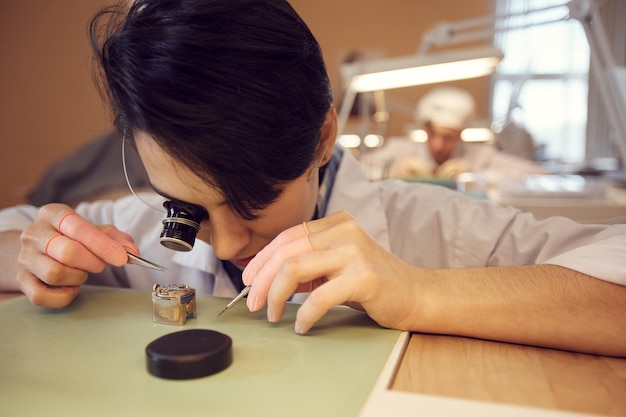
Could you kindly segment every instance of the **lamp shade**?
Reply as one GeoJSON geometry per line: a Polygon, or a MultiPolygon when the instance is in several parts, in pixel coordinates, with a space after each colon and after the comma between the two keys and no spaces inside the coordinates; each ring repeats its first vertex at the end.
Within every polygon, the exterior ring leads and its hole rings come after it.
{"type": "Polygon", "coordinates": [[[489,47],[475,48],[438,53],[390,58],[366,60],[342,65],[341,69],[343,78],[350,81],[349,88],[355,92],[366,92],[399,88],[416,85],[429,84],[484,76],[492,73],[503,57],[502,51],[495,47],[489,47]]]}

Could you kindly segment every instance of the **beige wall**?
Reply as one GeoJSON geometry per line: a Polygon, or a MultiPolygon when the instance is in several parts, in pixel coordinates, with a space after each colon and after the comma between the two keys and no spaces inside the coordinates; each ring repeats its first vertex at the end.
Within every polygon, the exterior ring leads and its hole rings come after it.
{"type": "MultiPolygon", "coordinates": [[[[23,202],[27,192],[54,161],[108,129],[109,118],[92,83],[90,71],[90,53],[86,35],[86,25],[92,14],[110,0],[0,0],[0,140],[3,148],[0,154],[0,208],[23,202]]],[[[322,45],[337,98],[339,93],[338,66],[342,56],[353,49],[382,51],[388,56],[402,55],[414,53],[424,30],[435,22],[479,16],[490,12],[491,0],[474,0],[463,2],[452,0],[293,0],[292,4],[303,15],[322,45]]],[[[488,87],[487,79],[459,83],[476,95],[479,111],[486,116],[488,87]]],[[[415,88],[397,92],[402,100],[415,101],[425,89],[415,88]]]]}
{"type": "Polygon", "coordinates": [[[0,208],[21,202],[25,194],[52,162],[106,129],[108,125],[108,118],[92,82],[89,68],[90,52],[86,34],[86,25],[89,18],[106,0],[0,0],[0,139],[2,146],[0,169],[0,208]]]}

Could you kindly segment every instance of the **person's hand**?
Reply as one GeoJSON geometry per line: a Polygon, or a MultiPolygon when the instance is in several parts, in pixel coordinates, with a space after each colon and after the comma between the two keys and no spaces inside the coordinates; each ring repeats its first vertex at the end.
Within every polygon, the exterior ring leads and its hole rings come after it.
{"type": "Polygon", "coordinates": [[[451,179],[468,170],[467,164],[461,159],[457,158],[453,158],[446,161],[438,167],[435,173],[436,177],[451,179]]]}
{"type": "Polygon", "coordinates": [[[81,286],[86,280],[89,273],[97,273],[103,271],[108,264],[120,266],[128,262],[127,250],[138,255],[138,250],[130,236],[110,226],[94,226],[81,217],[68,206],[60,204],[50,204],[40,208],[36,220],[21,233],[21,247],[19,255],[17,280],[20,288],[33,304],[50,307],[65,307],[78,295],[81,286]]]}
{"type": "Polygon", "coordinates": [[[416,156],[403,158],[393,163],[389,170],[389,177],[394,178],[419,177],[428,177],[432,176],[432,173],[428,167],[416,156]]]}
{"type": "Polygon", "coordinates": [[[349,214],[341,211],[325,218],[294,227],[283,232],[254,258],[246,268],[243,275],[244,284],[252,286],[246,303],[251,311],[258,311],[267,303],[268,321],[275,322],[280,320],[284,312],[286,303],[294,292],[310,290],[310,294],[298,310],[295,326],[296,333],[305,333],[332,307],[343,304],[366,311],[370,317],[384,327],[400,329],[407,329],[418,313],[420,306],[417,300],[420,269],[405,263],[383,248],[360,228],[349,214]]]}

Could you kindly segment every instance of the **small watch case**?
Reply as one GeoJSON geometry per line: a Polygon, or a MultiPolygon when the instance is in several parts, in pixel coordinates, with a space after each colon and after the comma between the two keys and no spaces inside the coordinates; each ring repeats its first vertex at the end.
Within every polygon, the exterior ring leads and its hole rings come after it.
{"type": "Polygon", "coordinates": [[[153,287],[152,297],[153,307],[153,323],[176,325],[183,326],[188,318],[196,318],[196,313],[195,290],[186,284],[171,284],[164,286],[156,283],[153,287]]]}

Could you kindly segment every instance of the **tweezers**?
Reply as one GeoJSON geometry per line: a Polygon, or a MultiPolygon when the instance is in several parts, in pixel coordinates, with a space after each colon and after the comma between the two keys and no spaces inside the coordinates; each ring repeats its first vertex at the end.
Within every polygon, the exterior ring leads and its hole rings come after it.
{"type": "Polygon", "coordinates": [[[129,252],[127,252],[128,256],[128,263],[137,265],[156,270],[161,271],[165,271],[168,270],[164,267],[144,259],[140,257],[129,252]]]}
{"type": "Polygon", "coordinates": [[[217,316],[218,317],[224,313],[227,310],[233,306],[246,296],[249,292],[251,288],[250,286],[246,286],[238,295],[229,302],[226,306],[217,316]]]}

